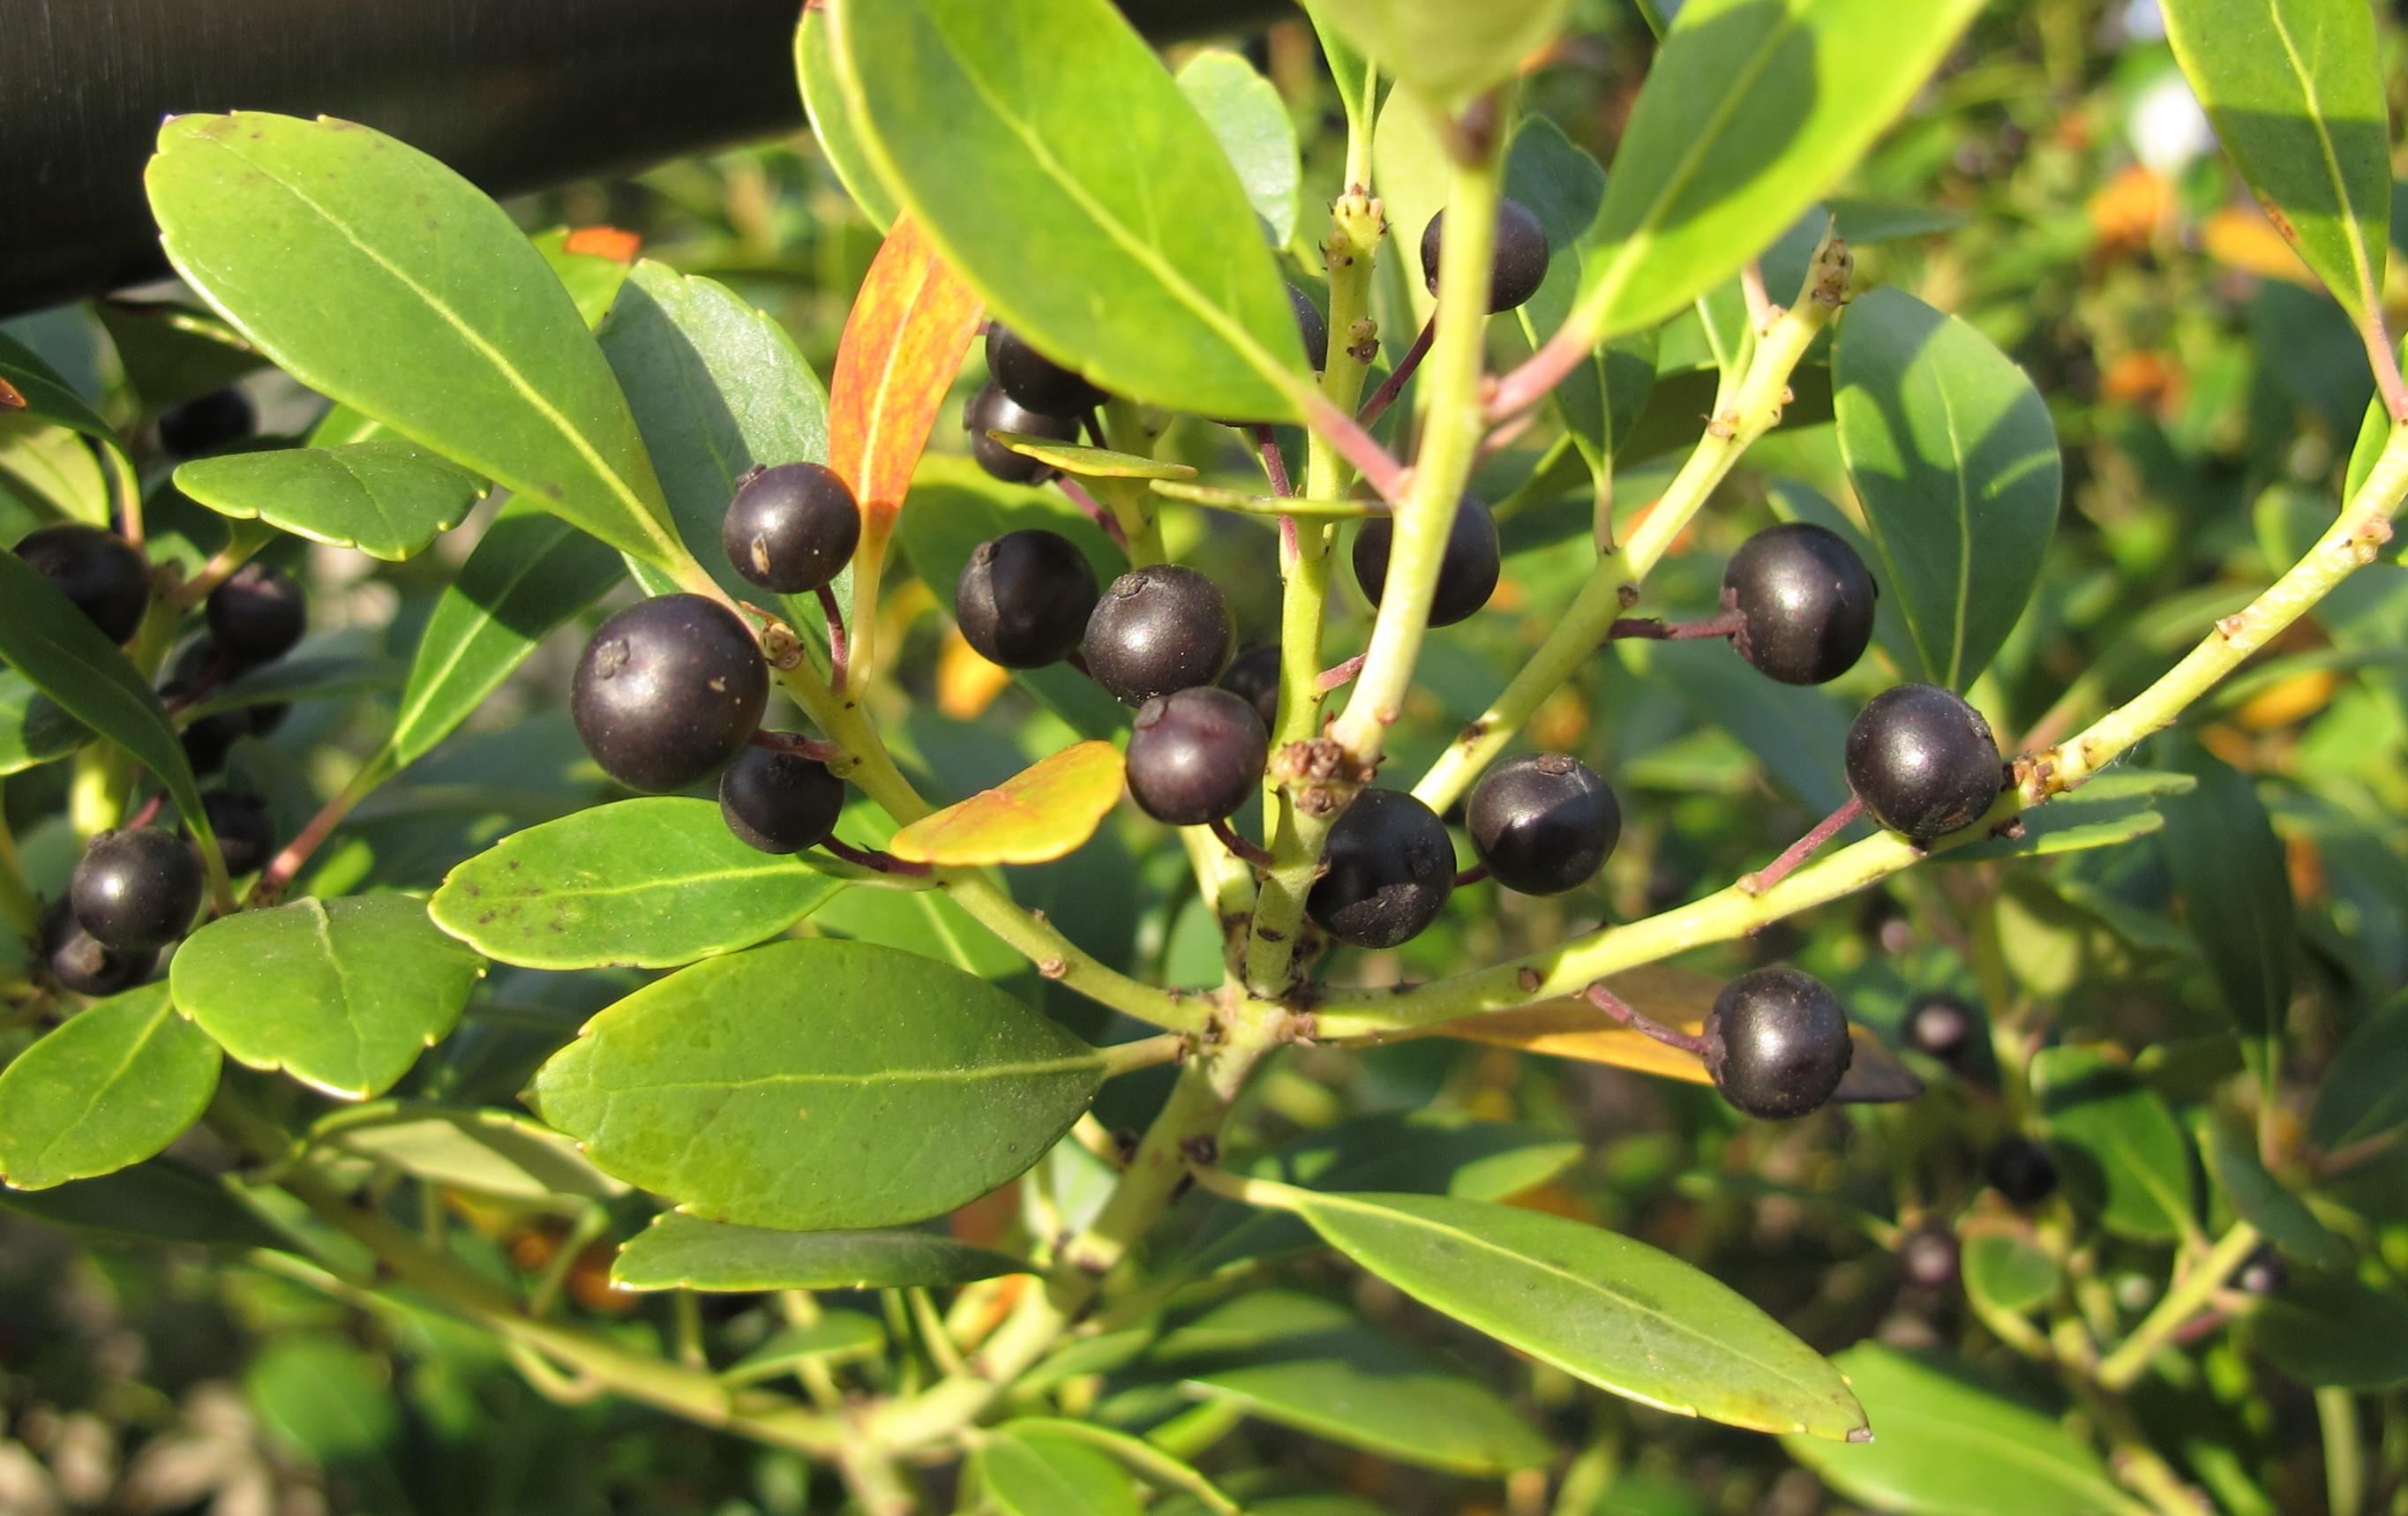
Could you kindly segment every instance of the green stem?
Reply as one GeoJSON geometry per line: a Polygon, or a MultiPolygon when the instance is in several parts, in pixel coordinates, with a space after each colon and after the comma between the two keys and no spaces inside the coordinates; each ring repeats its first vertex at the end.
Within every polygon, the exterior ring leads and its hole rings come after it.
{"type": "Polygon", "coordinates": [[[2364,1509],[2366,1494],[2366,1461],[2359,1430],[2357,1402],[2350,1390],[2327,1387],[2315,1392],[2324,1452],[2329,1516],[2358,1516],[2364,1509]]]}
{"type": "Polygon", "coordinates": [[[5,784],[0,784],[0,922],[31,943],[38,934],[40,906],[24,879],[20,859],[5,811],[5,784]]]}
{"type": "Polygon", "coordinates": [[[2212,1297],[2242,1265],[2260,1241],[2259,1234],[2246,1223],[2236,1223],[2201,1261],[2172,1287],[2126,1339],[2100,1363],[2095,1377],[2100,1387],[2114,1394],[2127,1391],[2144,1374],[2157,1352],[2189,1321],[2208,1307],[2212,1297]]]}

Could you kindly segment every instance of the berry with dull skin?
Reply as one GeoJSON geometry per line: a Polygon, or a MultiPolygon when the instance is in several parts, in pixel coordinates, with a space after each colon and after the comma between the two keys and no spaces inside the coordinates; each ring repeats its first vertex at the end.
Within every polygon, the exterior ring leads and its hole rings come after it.
{"type": "Polygon", "coordinates": [[[1849,670],[1862,655],[1872,636],[1877,592],[1874,580],[1856,552],[1838,535],[1812,523],[1792,521],[1756,534],[1731,557],[1723,579],[1722,604],[1744,618],[1733,644],[1750,664],[1771,679],[1797,685],[1822,684],[1849,670]]]}
{"type": "Polygon", "coordinates": [[[1978,1017],[1971,1006],[1959,998],[1942,992],[1922,995],[1910,1004],[1903,1024],[1903,1036],[1907,1046],[1951,1066],[1960,1066],[1970,1051],[1979,1028],[1978,1017]]]}
{"type": "Polygon", "coordinates": [[[104,833],[93,838],[73,872],[68,895],[79,926],[105,947],[125,954],[155,951],[185,934],[200,906],[205,885],[203,866],[194,849],[179,837],[158,828],[146,826],[104,833]]]}
{"type": "Polygon", "coordinates": [[[1234,654],[1236,632],[1233,619],[1220,590],[1201,573],[1182,565],[1154,564],[1117,578],[1097,601],[1088,622],[1082,646],[1091,677],[1125,704],[1138,707],[1153,697],[1215,681],[1234,654]]]}
{"type": "MultiPolygon", "coordinates": [[[[1501,574],[1501,550],[1495,522],[1484,504],[1467,493],[1460,502],[1443,549],[1427,624],[1436,627],[1460,622],[1484,607],[1494,593],[1501,574]]],[[[1373,606],[1381,604],[1394,535],[1394,522],[1385,515],[1367,521],[1355,536],[1350,557],[1358,584],[1373,606]]]]}
{"type": "Polygon", "coordinates": [[[1885,691],[1867,705],[1853,724],[1845,744],[1845,773],[1853,790],[1878,822],[1921,847],[1974,823],[1988,810],[2004,785],[2003,764],[1988,723],[1955,693],[1936,685],[1909,683],[1885,691]]]}
{"type": "Polygon", "coordinates": [[[1248,647],[1240,652],[1220,678],[1218,686],[1251,702],[1268,731],[1277,725],[1281,679],[1281,649],[1273,643],[1248,647]]]}
{"type": "Polygon", "coordinates": [[[204,608],[212,642],[239,667],[250,667],[280,658],[297,645],[307,629],[307,594],[298,582],[291,577],[265,565],[246,564],[209,593],[204,608]]]}
{"type": "Polygon", "coordinates": [[[750,473],[738,490],[723,521],[723,545],[732,567],[746,580],[764,589],[789,594],[817,591],[833,581],[852,558],[860,536],[860,516],[853,493],[841,477],[823,465],[806,462],[777,465],[750,473]]]}
{"type": "Polygon", "coordinates": [[[161,446],[169,455],[188,459],[213,451],[251,435],[257,424],[256,408],[241,390],[229,387],[171,408],[160,416],[158,425],[161,446]]]}
{"type": "Polygon", "coordinates": [[[143,619],[149,601],[148,565],[140,553],[122,538],[95,527],[70,523],[40,528],[19,540],[14,551],[22,561],[48,580],[111,642],[121,644],[132,637],[143,619]]]}
{"type": "Polygon", "coordinates": [[[1791,1120],[1810,1113],[1828,1102],[1853,1061],[1853,1044],[1843,1009],[1830,991],[1812,977],[1783,965],[1752,971],[1724,986],[1705,1023],[1709,1071],[1727,1101],[1746,1114],[1768,1120],[1791,1120]]]}
{"type": "Polygon", "coordinates": [[[277,838],[265,798],[254,791],[214,788],[202,793],[203,807],[221,851],[228,875],[236,878],[255,872],[265,865],[276,850],[277,838]]]}
{"type": "Polygon", "coordinates": [[[1039,529],[1023,529],[979,544],[968,558],[956,586],[956,618],[965,640],[986,661],[1007,668],[1033,669],[1060,662],[1077,649],[1098,598],[1096,576],[1085,555],[1065,536],[1039,529]]]}
{"type": "Polygon", "coordinates": [[[52,976],[65,989],[85,996],[104,997],[120,994],[148,980],[156,967],[157,951],[121,951],[108,948],[86,933],[75,920],[68,901],[62,897],[47,909],[41,921],[38,945],[52,976]]]}
{"type": "MultiPolygon", "coordinates": [[[[1517,308],[1534,295],[1546,277],[1551,259],[1545,231],[1533,212],[1515,200],[1498,200],[1489,293],[1491,313],[1517,308]]],[[[1427,223],[1421,243],[1421,261],[1427,287],[1433,294],[1439,288],[1445,214],[1442,210],[1427,223]]]]}
{"type": "Polygon", "coordinates": [[[1224,689],[1199,685],[1150,700],[1137,713],[1126,753],[1126,779],[1132,797],[1149,816],[1171,825],[1202,825],[1229,817],[1260,789],[1268,746],[1268,735],[1254,708],[1246,700],[1224,689]]]}
{"type": "Polygon", "coordinates": [[[718,794],[724,820],[735,837],[760,851],[788,855],[820,844],[831,835],[843,806],[844,785],[822,762],[752,745],[737,756],[722,774],[718,794]]]}
{"type": "Polygon", "coordinates": [[[1077,373],[1050,360],[1000,322],[989,322],[985,341],[985,357],[992,379],[1015,404],[1028,411],[1047,417],[1075,419],[1105,402],[1105,393],[1077,373]]]}
{"type": "Polygon", "coordinates": [[[1039,436],[1063,443],[1076,442],[1080,427],[1076,418],[1047,415],[1021,407],[996,384],[989,383],[965,406],[964,420],[973,458],[989,476],[1009,483],[1036,484],[1052,476],[1050,467],[1037,459],[1019,453],[987,434],[994,431],[1039,436]]]}
{"type": "Polygon", "coordinates": [[[1440,914],[1451,894],[1456,866],[1452,841],[1442,822],[1427,806],[1405,791],[1369,790],[1363,792],[1333,824],[1326,841],[1324,873],[1308,894],[1307,913],[1330,937],[1360,948],[1393,948],[1420,934],[1440,914]]]}
{"type": "Polygon", "coordinates": [[[1984,1161],[1986,1181],[2015,1208],[2028,1209],[2045,1200],[2058,1186],[2058,1175],[2055,1161],[2044,1146],[2026,1137],[2014,1133],[1998,1140],[1984,1161]]]}
{"type": "Polygon", "coordinates": [[[1899,1257],[1903,1271],[1909,1281],[1928,1289],[1944,1289],[1954,1284],[1958,1277],[1961,1252],[1956,1234],[1942,1226],[1931,1226],[1910,1235],[1899,1247],[1899,1257]]]}
{"type": "Polygon", "coordinates": [[[1498,883],[1518,893],[1542,895],[1565,893],[1592,880],[1619,839],[1621,809],[1610,787],[1585,765],[1565,753],[1531,753],[1515,756],[1493,768],[1472,792],[1466,815],[1477,855],[1498,883]]]}
{"type": "Polygon", "coordinates": [[[682,594],[649,598],[609,618],[589,643],[576,670],[571,692],[571,716],[587,751],[610,778],[637,791],[665,794],[687,789],[736,756],[757,728],[767,700],[768,670],[750,629],[732,610],[704,596],[682,594]]]}

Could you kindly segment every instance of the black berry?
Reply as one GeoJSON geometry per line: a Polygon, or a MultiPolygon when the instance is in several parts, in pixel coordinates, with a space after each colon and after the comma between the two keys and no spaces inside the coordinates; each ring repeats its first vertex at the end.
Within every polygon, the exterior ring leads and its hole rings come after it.
{"type": "Polygon", "coordinates": [[[94,997],[117,994],[146,980],[156,967],[156,951],[122,952],[108,949],[86,933],[75,920],[67,901],[63,898],[48,908],[41,922],[39,945],[53,978],[69,992],[94,997]]]}
{"type": "Polygon", "coordinates": [[[254,731],[250,711],[238,708],[219,711],[194,719],[183,727],[179,741],[195,776],[207,777],[222,770],[236,741],[254,731]]]}
{"type": "Polygon", "coordinates": [[[1000,322],[989,322],[985,342],[985,354],[991,378],[1014,403],[1031,412],[1049,417],[1075,419],[1105,402],[1105,393],[1071,370],[1051,361],[1000,322]]]}
{"type": "Polygon", "coordinates": [[[1467,812],[1468,826],[1478,855],[1498,884],[1525,894],[1554,894],[1574,889],[1592,879],[1619,840],[1621,810],[1612,792],[1596,773],[1574,757],[1557,752],[1517,755],[1491,770],[1472,792],[1467,812]]]}
{"type": "Polygon", "coordinates": [[[1174,825],[1200,825],[1229,817],[1260,787],[1268,748],[1268,731],[1251,702],[1225,689],[1199,685],[1148,700],[1137,714],[1125,755],[1128,790],[1141,809],[1156,820],[1174,825]]]}
{"type": "Polygon", "coordinates": [[[275,851],[277,838],[265,798],[252,791],[215,788],[203,793],[201,800],[211,829],[217,838],[228,875],[236,877],[251,874],[265,865],[275,851]]]}
{"type": "Polygon", "coordinates": [[[1308,293],[1299,286],[1290,283],[1286,287],[1310,367],[1318,372],[1326,366],[1329,336],[1326,317],[1308,293]]]}
{"type": "Polygon", "coordinates": [[[206,879],[198,856],[181,837],[154,827],[138,827],[99,835],[91,843],[72,874],[69,894],[75,918],[83,930],[103,945],[121,952],[136,953],[156,950],[178,938],[189,928],[201,902],[206,879]]]}
{"type": "MultiPolygon", "coordinates": [[[[1484,608],[1496,589],[1501,570],[1500,546],[1495,523],[1485,505],[1468,494],[1459,504],[1445,545],[1434,592],[1429,624],[1440,627],[1460,622],[1484,608]]],[[[1375,607],[1381,602],[1393,538],[1393,522],[1384,515],[1369,520],[1355,535],[1351,561],[1359,585],[1375,607]]]]}
{"type": "Polygon", "coordinates": [[[260,564],[247,564],[209,593],[204,610],[214,645],[237,666],[248,667],[280,658],[299,642],[307,627],[307,595],[295,579],[260,564]]]}
{"type": "Polygon", "coordinates": [[[860,533],[860,515],[853,492],[840,476],[820,464],[804,462],[756,470],[744,478],[723,522],[723,545],[732,567],[749,582],[783,594],[816,591],[834,580],[853,556],[860,533]]]}
{"type": "Polygon", "coordinates": [[[1979,1020],[1971,1006],[1954,995],[1939,992],[1919,996],[1910,1004],[1902,1025],[1905,1045],[1953,1067],[1960,1066],[1972,1046],[1979,1028],[1979,1020]]]}
{"type": "Polygon", "coordinates": [[[149,594],[148,565],[140,553],[116,535],[81,524],[59,524],[36,530],[17,542],[15,551],[27,565],[44,577],[111,642],[122,644],[136,633],[147,608],[149,594]]]}
{"type": "Polygon", "coordinates": [[[1056,533],[1025,528],[984,542],[975,548],[956,585],[956,618],[966,641],[987,661],[1010,668],[1035,668],[1059,662],[1077,649],[1099,596],[1094,567],[1075,545],[1056,533]]]}
{"type": "Polygon", "coordinates": [[[973,458],[990,476],[1006,482],[1034,484],[1050,476],[1049,465],[1010,449],[988,435],[992,432],[1025,434],[1066,443],[1076,441],[1080,430],[1076,418],[1054,416],[1031,410],[1018,404],[997,385],[990,382],[965,406],[964,420],[973,458]]]}
{"type": "MultiPolygon", "coordinates": [[[[1550,258],[1545,231],[1530,209],[1509,198],[1498,202],[1490,286],[1490,310],[1497,313],[1522,306],[1536,293],[1547,274],[1550,258]]],[[[1421,258],[1427,286],[1433,293],[1438,290],[1443,236],[1443,210],[1427,223],[1421,244],[1421,258]]]]}
{"type": "Polygon", "coordinates": [[[1219,686],[1251,702],[1268,731],[1277,725],[1281,679],[1281,649],[1276,645],[1266,644],[1247,648],[1239,652],[1220,678],[1219,686]]]}
{"type": "Polygon", "coordinates": [[[1734,641],[1738,650],[1757,670],[1782,682],[1803,685],[1826,683],[1853,666],[1869,645],[1874,625],[1875,582],[1857,554],[1841,536],[1809,522],[1786,522],[1756,534],[1731,557],[1723,579],[1722,603],[1744,617],[1734,641]]]}
{"type": "Polygon", "coordinates": [[[1725,986],[1711,1009],[1705,1026],[1709,1069],[1725,1098],[1744,1113],[1767,1120],[1787,1120],[1806,1115],[1828,1102],[1853,1060],[1853,1045],[1843,1009],[1832,993],[1813,978],[1793,968],[1776,965],[1752,971],[1725,986]]]}
{"type": "Polygon", "coordinates": [[[2233,1282],[2244,1293],[2262,1297],[2280,1294],[2289,1284],[2289,1269],[2282,1255],[2270,1245],[2261,1245],[2247,1257],[2233,1276],[2233,1282]]]}
{"type": "Polygon", "coordinates": [[[1868,704],[1851,727],[1845,747],[1845,772],[1851,786],[1878,822],[1921,847],[1971,824],[1988,810],[2003,785],[2003,765],[1989,725],[1971,706],[1947,689],[1927,684],[1902,684],[1884,692],[1868,704]]]}
{"type": "Polygon", "coordinates": [[[1899,1257],[1903,1271],[1909,1281],[1928,1289],[1943,1289],[1955,1284],[1959,1273],[1960,1247],[1953,1231],[1936,1225],[1911,1234],[1899,1247],[1899,1257]]]}
{"type": "Polygon", "coordinates": [[[589,752],[608,775],[632,789],[661,794],[687,789],[738,753],[757,727],[767,697],[767,668],[749,628],[731,609],[700,595],[682,594],[651,598],[609,618],[587,646],[574,675],[571,703],[574,723],[589,752]]]}
{"type": "Polygon", "coordinates": [[[1235,646],[1235,624],[1221,591],[1200,573],[1182,565],[1158,565],[1139,568],[1115,579],[1096,602],[1084,632],[1083,650],[1091,677],[1123,702],[1136,707],[1155,696],[1214,681],[1230,661],[1235,646]]]}
{"type": "Polygon", "coordinates": [[[1330,829],[1325,854],[1326,870],[1307,897],[1307,914],[1333,938],[1360,947],[1381,949],[1399,945],[1424,931],[1446,906],[1456,869],[1452,841],[1442,822],[1427,806],[1405,791],[1368,790],[1359,794],[1330,829]]]}
{"type": "Polygon", "coordinates": [[[1998,1140],[1985,1158],[1985,1170],[1988,1183],[2014,1207],[2028,1209],[2046,1199],[2058,1186],[2058,1174],[2053,1158],[2042,1145],[2022,1135],[2011,1135],[1998,1140]]]}
{"type": "Polygon", "coordinates": [[[781,854],[796,852],[824,841],[833,831],[843,805],[844,784],[819,761],[750,746],[730,763],[721,777],[719,794],[723,816],[731,832],[747,845],[765,852],[781,854]]]}
{"type": "Polygon", "coordinates": [[[172,408],[162,414],[157,424],[163,449],[173,456],[188,458],[209,452],[250,436],[256,426],[256,412],[250,399],[238,389],[227,388],[172,408]]]}

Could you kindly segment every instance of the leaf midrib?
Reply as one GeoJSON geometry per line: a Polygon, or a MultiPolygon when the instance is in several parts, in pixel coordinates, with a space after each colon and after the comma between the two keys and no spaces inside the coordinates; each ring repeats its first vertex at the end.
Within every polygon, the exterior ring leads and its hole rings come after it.
{"type": "MultiPolygon", "coordinates": [[[[553,531],[553,538],[524,555],[494,595],[493,607],[477,607],[478,614],[454,643],[446,658],[431,672],[414,702],[406,697],[398,712],[394,737],[387,746],[397,757],[408,749],[403,739],[434,702],[484,629],[502,624],[498,611],[509,604],[521,586],[577,528],[555,517],[546,522],[553,531]]],[[[512,631],[512,637],[532,647],[532,642],[512,631]]]]}
{"type": "Polygon", "coordinates": [[[157,995],[158,1008],[131,1040],[116,1067],[88,1089],[84,1107],[72,1118],[61,1125],[49,1141],[11,1180],[22,1180],[23,1169],[30,1167],[38,1175],[52,1153],[90,1119],[150,1043],[166,1017],[175,1014],[172,999],[163,992],[157,995]]]}
{"type": "Polygon", "coordinates": [[[1060,1058],[980,1065],[965,1068],[884,1068],[865,1073],[787,1072],[731,1080],[676,1080],[642,1084],[619,1082],[587,1085],[613,1096],[688,1093],[732,1093],[761,1088],[835,1085],[866,1088],[887,1084],[976,1083],[996,1079],[1036,1077],[1100,1069],[1106,1064],[1100,1053],[1060,1058]]]}
{"type": "MultiPolygon", "coordinates": [[[[2354,200],[2323,110],[2314,78],[2304,64],[2284,16],[2280,0],[2267,0],[2267,12],[2309,108],[2309,117],[2339,206],[2347,209],[2349,222],[2362,229],[2368,221],[2354,200]]],[[[2354,232],[2346,224],[2343,229],[2347,256],[2358,283],[2357,298],[2364,311],[2379,311],[2380,298],[2362,230],[2354,232]]]]}

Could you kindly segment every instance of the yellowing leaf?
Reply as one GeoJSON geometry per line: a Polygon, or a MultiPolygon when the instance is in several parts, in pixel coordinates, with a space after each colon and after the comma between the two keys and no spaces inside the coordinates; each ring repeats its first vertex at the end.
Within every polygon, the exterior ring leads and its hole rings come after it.
{"type": "Polygon", "coordinates": [[[2321,286],[2293,248],[2260,210],[2232,206],[2218,210],[2207,219],[2201,230],[2202,248],[2218,264],[2266,278],[2285,279],[2315,290],[2321,286]]]}
{"type": "Polygon", "coordinates": [[[954,630],[949,629],[939,654],[936,679],[937,703],[940,713],[951,720],[965,721],[978,718],[1010,683],[1010,671],[985,660],[954,630]]]}
{"type": "Polygon", "coordinates": [[[888,850],[904,860],[945,866],[1044,863],[1065,856],[1088,840],[1117,801],[1123,780],[1124,760],[1112,743],[1089,739],[1059,751],[998,785],[910,824],[896,834],[888,850]]]}

